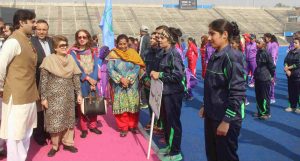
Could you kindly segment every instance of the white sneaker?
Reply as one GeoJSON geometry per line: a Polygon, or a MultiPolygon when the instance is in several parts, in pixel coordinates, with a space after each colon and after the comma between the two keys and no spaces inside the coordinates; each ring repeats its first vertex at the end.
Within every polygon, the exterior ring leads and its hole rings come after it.
{"type": "MultiPolygon", "coordinates": [[[[287,112],[293,112],[295,110],[293,108],[289,107],[288,107],[284,110],[287,112]]],[[[299,111],[300,113],[300,110],[299,111]]]]}
{"type": "Polygon", "coordinates": [[[248,102],[247,100],[245,103],[246,106],[250,104],[249,100],[248,102]]]}
{"type": "Polygon", "coordinates": [[[300,108],[296,108],[294,112],[298,114],[300,114],[300,108]]]}
{"type": "Polygon", "coordinates": [[[271,99],[270,102],[270,104],[272,104],[276,103],[276,100],[275,99],[271,99]]]}
{"type": "Polygon", "coordinates": [[[255,86],[254,83],[250,83],[248,86],[251,88],[253,88],[255,86]]]}

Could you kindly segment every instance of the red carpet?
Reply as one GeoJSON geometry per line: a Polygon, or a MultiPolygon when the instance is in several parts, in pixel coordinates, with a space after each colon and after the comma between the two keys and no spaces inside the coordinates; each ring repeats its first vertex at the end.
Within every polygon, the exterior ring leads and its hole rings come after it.
{"type": "MultiPolygon", "coordinates": [[[[147,154],[148,142],[140,132],[134,136],[130,131],[125,138],[121,138],[116,130],[117,129],[115,120],[110,110],[107,115],[103,116],[98,116],[98,122],[99,126],[103,133],[102,135],[97,135],[93,133],[89,132],[87,138],[84,139],[80,138],[80,131],[76,128],[75,135],[75,145],[78,149],[78,153],[73,154],[67,151],[64,151],[62,146],[60,146],[60,149],[53,158],[46,157],[48,152],[51,148],[50,144],[42,147],[38,145],[32,140],[29,151],[27,159],[29,161],[101,161],[147,161],[147,154]]],[[[157,156],[153,150],[151,150],[150,161],[157,161],[159,160],[157,156]]]]}

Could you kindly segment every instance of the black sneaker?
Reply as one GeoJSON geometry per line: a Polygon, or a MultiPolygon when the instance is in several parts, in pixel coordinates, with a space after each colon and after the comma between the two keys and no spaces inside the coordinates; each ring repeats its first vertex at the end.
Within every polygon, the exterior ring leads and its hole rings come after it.
{"type": "Polygon", "coordinates": [[[99,129],[95,128],[94,129],[90,129],[90,131],[94,133],[99,135],[102,134],[102,130],[101,132],[99,129]]]}
{"type": "Polygon", "coordinates": [[[56,150],[52,148],[51,149],[48,153],[47,156],[49,157],[53,157],[56,153],[57,152],[59,151],[57,150],[56,150]]]}
{"type": "Polygon", "coordinates": [[[80,138],[81,137],[82,138],[86,138],[86,137],[88,133],[88,131],[84,130],[82,131],[81,132],[80,138]]]}
{"type": "Polygon", "coordinates": [[[69,146],[65,145],[64,144],[63,149],[71,152],[72,153],[77,153],[78,151],[79,150],[75,147],[73,146],[69,146]]]}

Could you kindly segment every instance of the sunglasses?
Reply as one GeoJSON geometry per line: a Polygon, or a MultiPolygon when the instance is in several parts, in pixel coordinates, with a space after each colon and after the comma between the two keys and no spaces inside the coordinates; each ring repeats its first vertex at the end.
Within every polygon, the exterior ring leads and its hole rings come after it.
{"type": "Polygon", "coordinates": [[[76,38],[80,39],[82,39],[86,40],[87,38],[87,36],[79,36],[76,38]]]}
{"type": "Polygon", "coordinates": [[[57,46],[60,48],[67,48],[68,46],[68,44],[61,44],[57,46]]]}

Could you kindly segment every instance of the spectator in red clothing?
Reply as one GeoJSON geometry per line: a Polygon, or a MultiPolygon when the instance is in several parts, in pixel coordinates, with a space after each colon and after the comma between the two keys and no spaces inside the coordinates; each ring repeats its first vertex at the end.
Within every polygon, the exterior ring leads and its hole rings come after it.
{"type": "Polygon", "coordinates": [[[242,52],[245,53],[246,45],[246,44],[251,42],[250,35],[249,33],[245,33],[242,35],[243,41],[240,42],[244,43],[242,45],[242,52]]]}
{"type": "Polygon", "coordinates": [[[191,71],[194,76],[196,76],[196,67],[198,56],[198,50],[194,39],[190,37],[188,39],[188,49],[186,55],[186,56],[188,60],[188,67],[191,71]]]}
{"type": "Polygon", "coordinates": [[[202,72],[202,76],[203,80],[205,78],[206,68],[207,65],[205,60],[206,54],[206,45],[208,42],[208,37],[207,35],[203,35],[201,38],[201,46],[200,48],[201,56],[202,72]]]}

